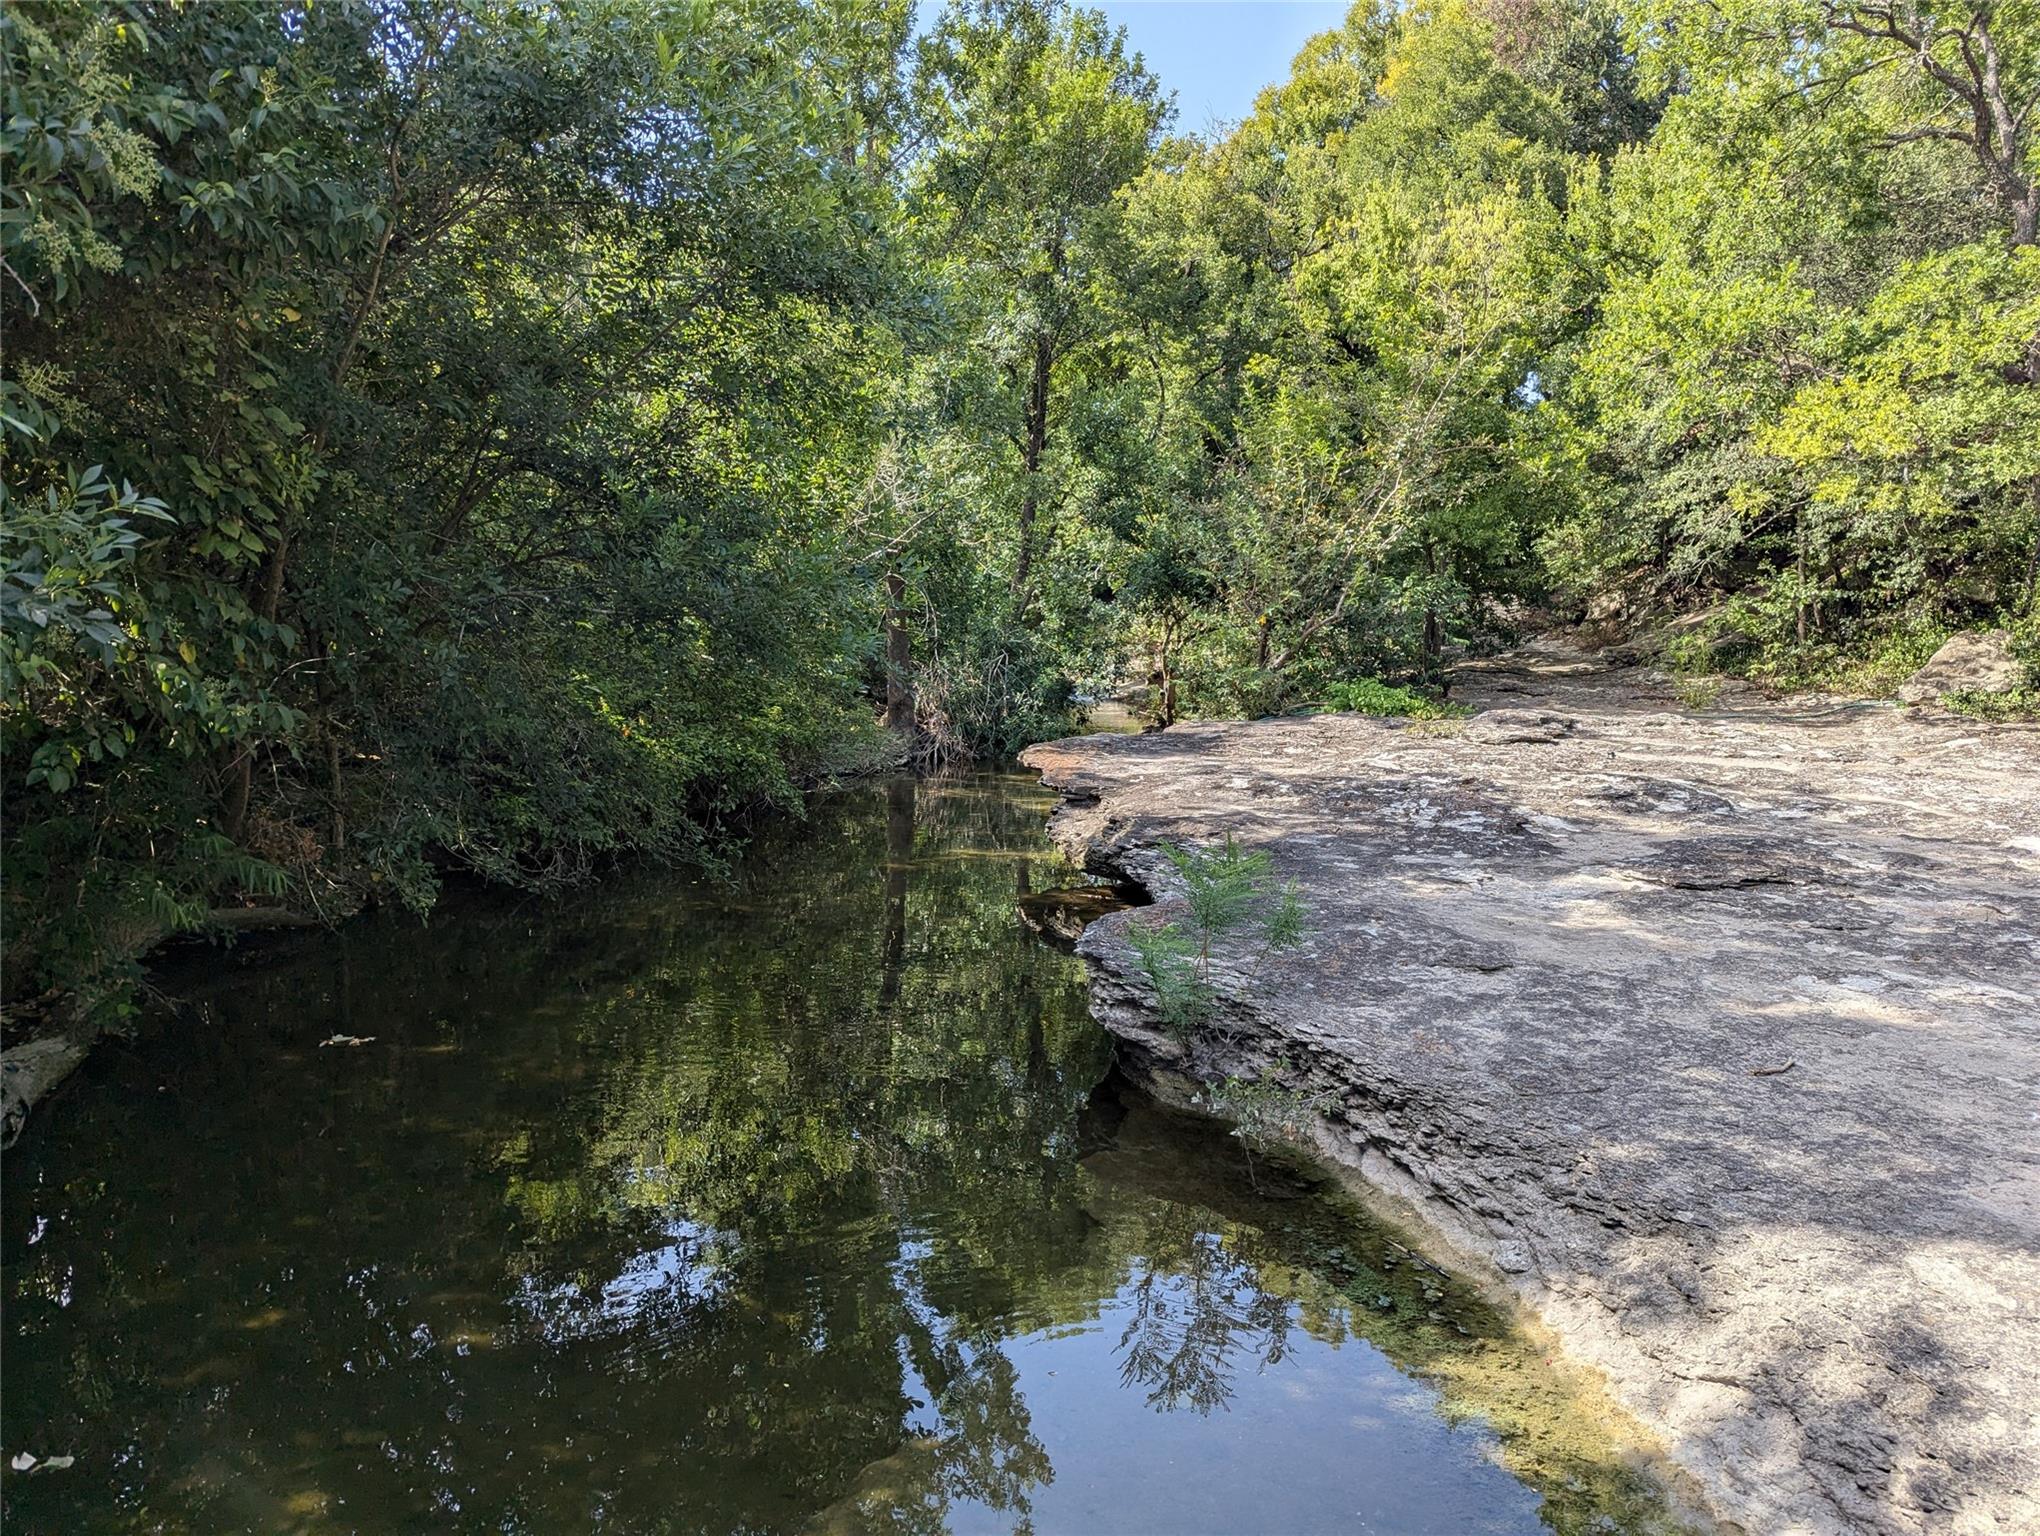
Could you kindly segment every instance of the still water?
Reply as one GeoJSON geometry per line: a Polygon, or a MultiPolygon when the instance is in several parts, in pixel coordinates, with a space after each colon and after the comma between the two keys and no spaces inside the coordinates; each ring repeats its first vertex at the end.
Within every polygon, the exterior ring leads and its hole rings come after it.
{"type": "Polygon", "coordinates": [[[5,1476],[8,1531],[937,1532],[1639,1532],[1666,1529],[1643,1485],[1616,1462],[1612,1424],[1466,1295],[1303,1171],[1146,1103],[1108,1078],[1110,1047],[1085,1013],[1081,966],[1016,919],[1016,896],[1078,879],[1043,838],[1046,797],[1019,779],[979,778],[852,791],[764,840],[727,885],[637,874],[562,904],[477,902],[424,926],[394,915],[171,972],[164,1019],[101,1053],[6,1159],[4,1452],[76,1457],[68,1469],[5,1476]]]}

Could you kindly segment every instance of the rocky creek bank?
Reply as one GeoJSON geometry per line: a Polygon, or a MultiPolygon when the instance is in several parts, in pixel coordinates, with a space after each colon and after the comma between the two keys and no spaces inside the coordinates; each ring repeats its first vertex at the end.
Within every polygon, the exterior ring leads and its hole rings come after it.
{"type": "Polygon", "coordinates": [[[1150,736],[1092,736],[1034,748],[1024,759],[1065,797],[1051,830],[1093,870],[1145,885],[1158,905],[1105,915],[1083,933],[1096,1015],[1119,1039],[1127,1066],[1157,1081],[1275,1080],[1310,1103],[1321,1149],[1415,1211],[1470,1268],[1511,1291],[1651,1429],[1718,1518],[1753,1535],[2040,1532],[2040,730],[1882,705],[1724,693],[1706,708],[1683,708],[1662,680],[1547,643],[1463,670],[1457,696],[1480,711],[1464,721],[1404,722],[1345,715],[1179,726],[1150,736]],[[1278,875],[1300,882],[1312,926],[1304,946],[1254,966],[1246,954],[1215,957],[1216,1007],[1188,1039],[1159,1026],[1127,926],[1171,918],[1182,889],[1161,848],[1226,836],[1271,850],[1278,875]]]}

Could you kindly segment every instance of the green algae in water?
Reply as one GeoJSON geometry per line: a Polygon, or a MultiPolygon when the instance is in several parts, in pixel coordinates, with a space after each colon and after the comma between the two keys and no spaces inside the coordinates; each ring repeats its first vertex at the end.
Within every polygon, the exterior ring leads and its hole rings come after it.
{"type": "Polygon", "coordinates": [[[852,792],[763,842],[730,888],[641,873],[559,905],[485,900],[424,927],[396,917],[191,966],[168,981],[176,1015],[100,1055],[9,1156],[5,1170],[6,1454],[74,1455],[72,1467],[0,1483],[9,1531],[1132,1531],[1658,1532],[1672,1527],[1621,1455],[1623,1427],[1486,1311],[1304,1170],[1247,1162],[1238,1142],[1105,1083],[1110,1047],[1087,1017],[1080,964],[1027,934],[1015,900],[1076,879],[1041,836],[1047,798],[1016,780],[980,779],[852,792]]]}

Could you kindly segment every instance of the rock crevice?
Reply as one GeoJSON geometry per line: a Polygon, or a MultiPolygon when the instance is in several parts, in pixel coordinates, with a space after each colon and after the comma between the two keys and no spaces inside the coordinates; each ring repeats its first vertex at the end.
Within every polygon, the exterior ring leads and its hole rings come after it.
{"type": "Polygon", "coordinates": [[[1275,1077],[1327,1109],[1316,1131],[1323,1152],[1414,1207],[1444,1243],[1509,1287],[1654,1430],[1720,1516],[1754,1533],[2008,1533],[2040,1530],[2040,734],[1887,707],[1742,697],[1690,712],[1647,679],[1550,646],[1471,670],[1462,696],[1509,705],[1460,722],[1402,723],[1347,715],[1180,727],[1144,737],[1093,737],[1036,748],[1026,758],[1066,799],[1052,830],[1093,869],[1140,882],[1159,905],[1093,922],[1078,945],[1093,969],[1093,1008],[1135,1070],[1160,1078],[1275,1077]],[[1272,851],[1278,873],[1301,883],[1313,927],[1305,947],[1252,970],[1246,956],[1216,956],[1214,1013],[1186,1040],[1159,1028],[1126,925],[1168,916],[1181,889],[1161,847],[1230,835],[1272,851]]]}

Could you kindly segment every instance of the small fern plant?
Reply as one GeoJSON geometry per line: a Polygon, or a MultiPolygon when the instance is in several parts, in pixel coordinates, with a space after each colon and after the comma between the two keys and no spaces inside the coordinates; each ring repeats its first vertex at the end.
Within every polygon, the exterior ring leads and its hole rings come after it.
{"type": "Polygon", "coordinates": [[[1229,832],[1221,849],[1207,851],[1165,844],[1162,851],[1186,882],[1188,922],[1134,922],[1128,937],[1154,994],[1156,1009],[1164,1023],[1180,1037],[1205,1021],[1215,996],[1209,980],[1213,943],[1243,928],[1257,927],[1262,941],[1253,961],[1255,969],[1268,954],[1297,946],[1305,934],[1305,910],[1295,881],[1276,885],[1268,851],[1243,849],[1229,832]]]}

